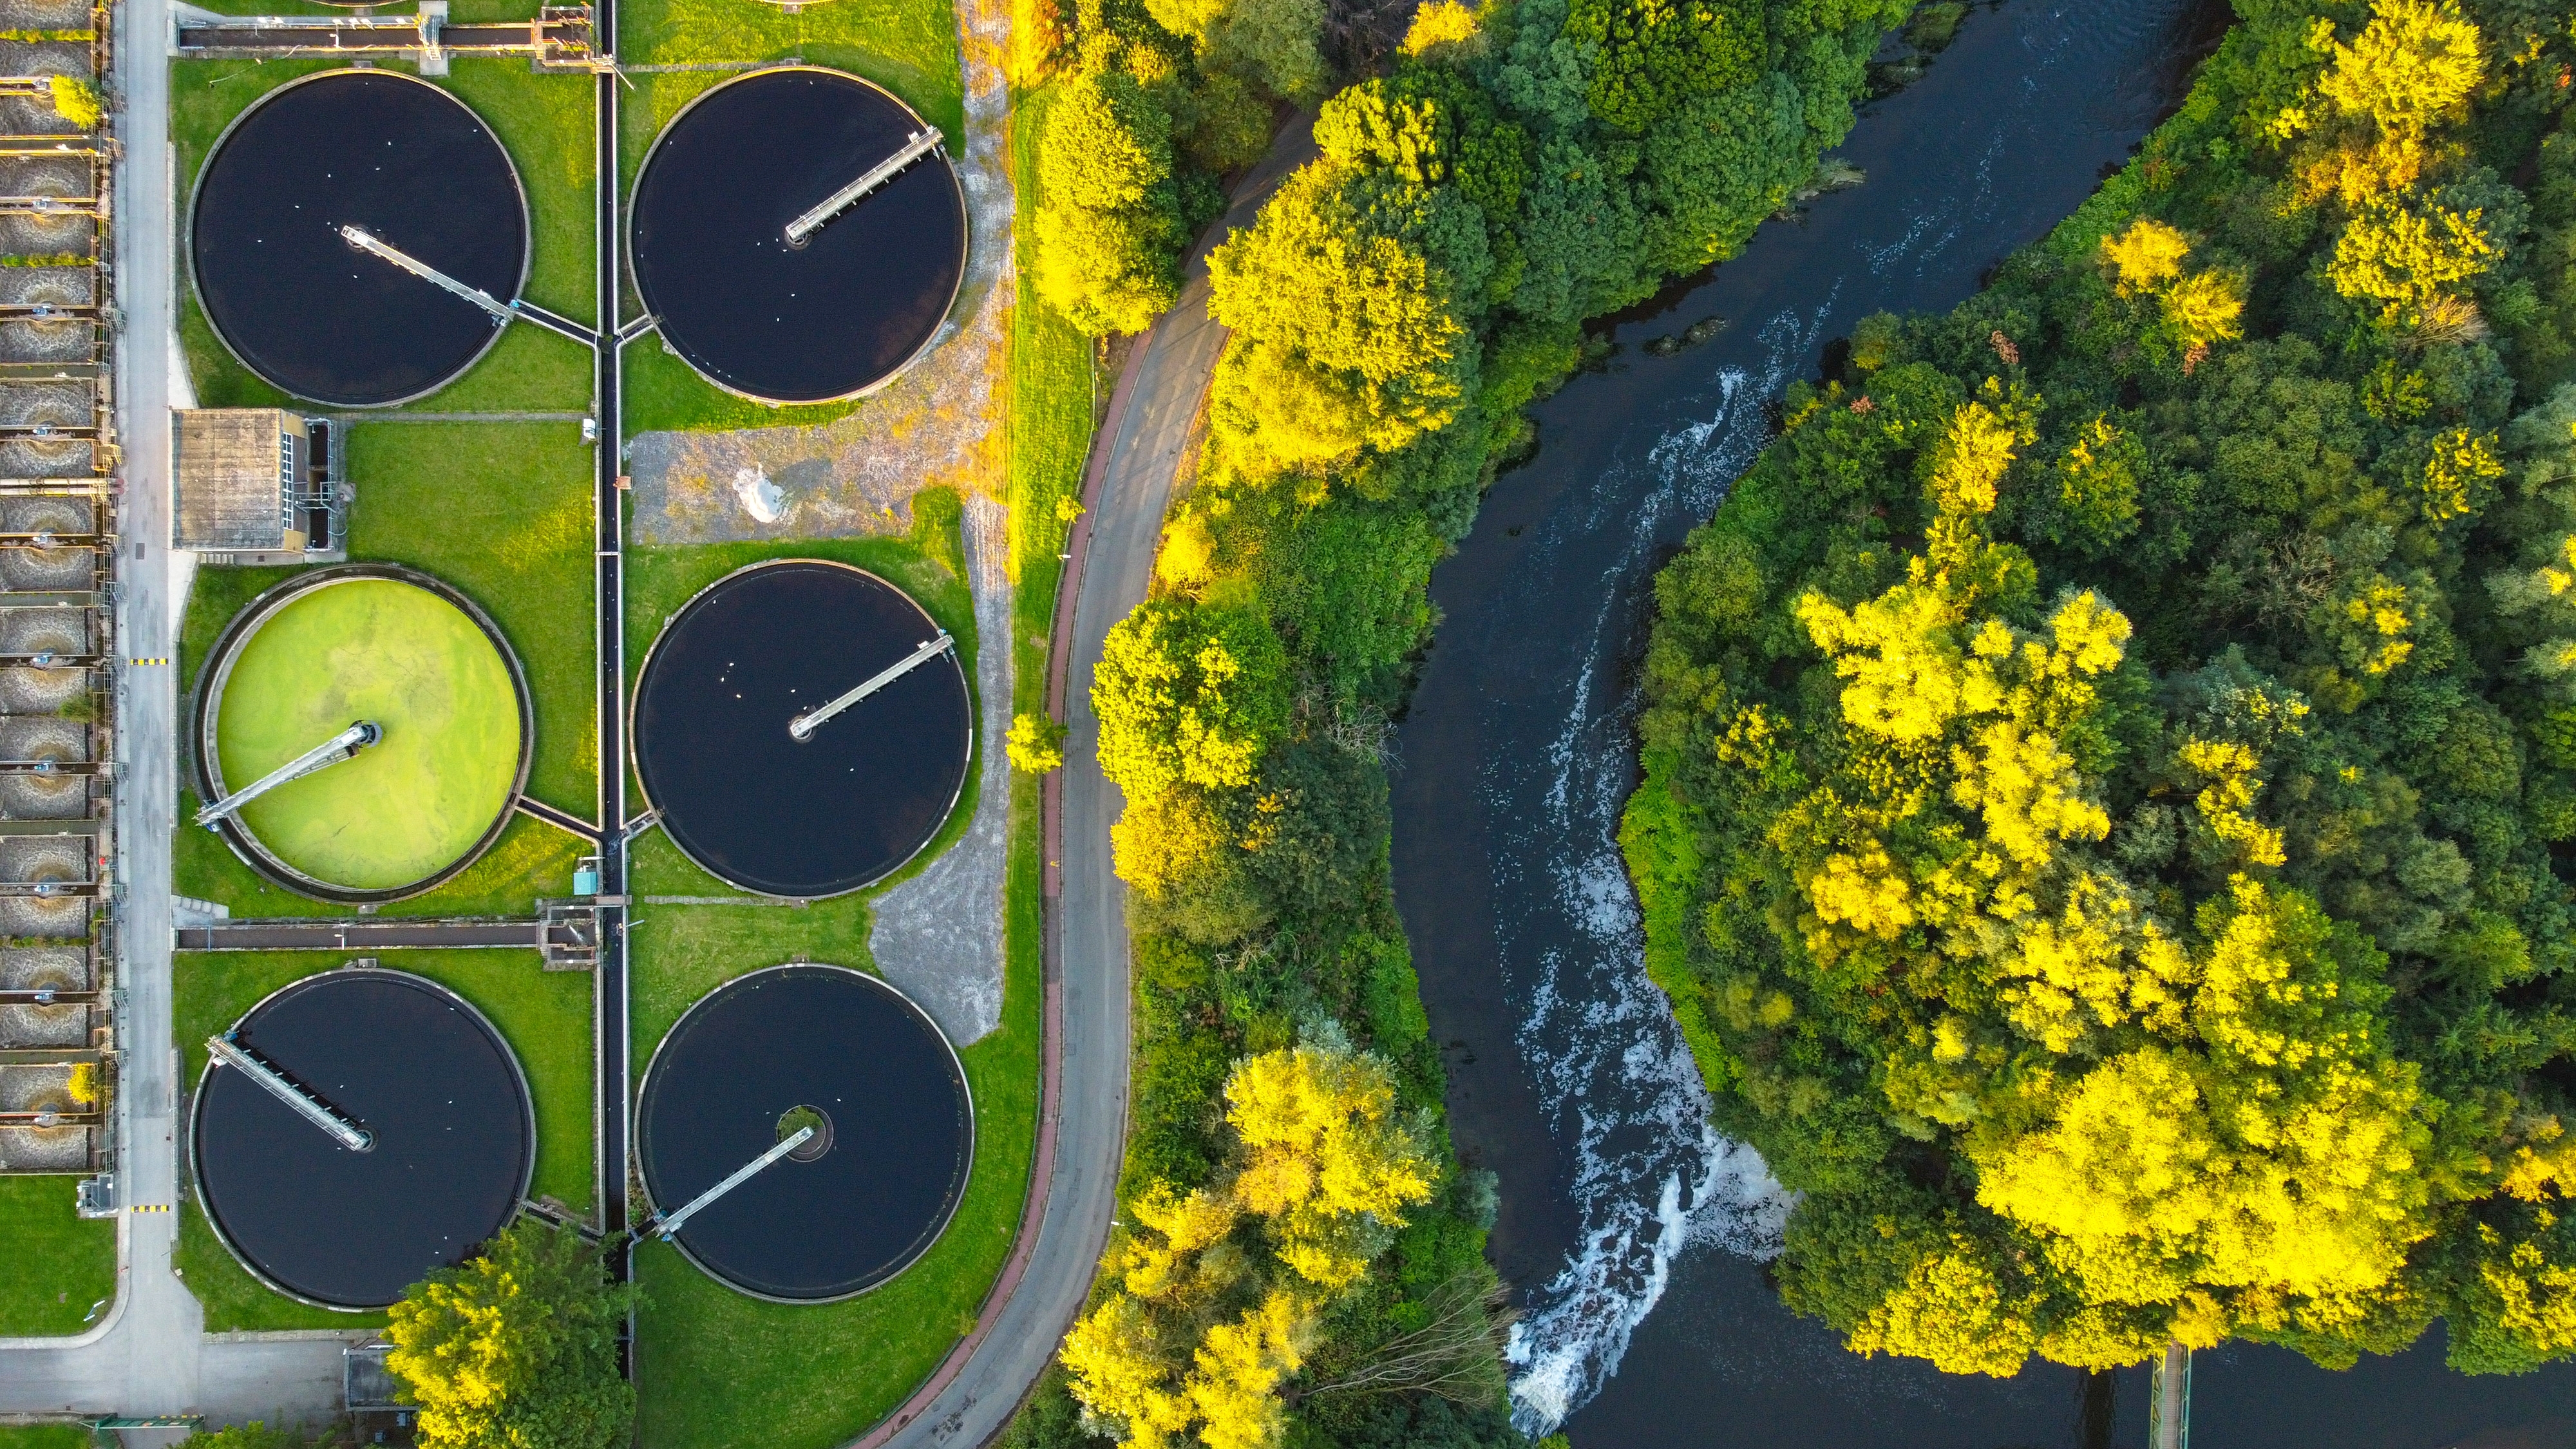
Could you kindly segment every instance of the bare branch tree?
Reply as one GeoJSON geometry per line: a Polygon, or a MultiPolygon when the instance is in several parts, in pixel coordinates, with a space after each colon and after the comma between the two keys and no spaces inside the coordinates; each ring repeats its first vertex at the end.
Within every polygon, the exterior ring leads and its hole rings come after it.
{"type": "Polygon", "coordinates": [[[1330,0],[1322,37],[1324,54],[1345,75],[1360,78],[1375,74],[1383,61],[1394,50],[1408,28],[1420,0],[1330,0]]]}
{"type": "Polygon", "coordinates": [[[1502,1289],[1479,1274],[1459,1273],[1435,1288],[1424,1301],[1432,1316],[1422,1327],[1380,1343],[1340,1377],[1307,1390],[1305,1396],[1344,1393],[1426,1392],[1461,1403],[1490,1401],[1501,1393],[1500,1342],[1516,1314],[1505,1305],[1502,1289]]]}

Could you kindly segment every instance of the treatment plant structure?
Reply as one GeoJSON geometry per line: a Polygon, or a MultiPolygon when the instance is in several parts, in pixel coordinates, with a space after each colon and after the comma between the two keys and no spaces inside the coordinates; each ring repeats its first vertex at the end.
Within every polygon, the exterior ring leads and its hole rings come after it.
{"type": "MultiPolygon", "coordinates": [[[[715,389],[770,406],[848,401],[887,387],[950,334],[972,240],[965,188],[941,128],[868,79],[799,61],[757,64],[694,95],[649,140],[628,187],[593,186],[590,323],[527,297],[542,218],[503,134],[445,76],[458,56],[520,57],[553,86],[591,83],[592,175],[618,177],[621,95],[614,4],[543,6],[530,21],[448,24],[445,11],[218,17],[153,0],[99,3],[80,51],[38,41],[27,76],[1,80],[0,227],[46,265],[0,270],[0,938],[0,1032],[42,1023],[43,1040],[0,1036],[0,1170],[78,1177],[81,1213],[116,1217],[120,1291],[64,1340],[0,1340],[0,1413],[73,1411],[110,1420],[274,1411],[273,1386],[336,1367],[350,1335],[256,1340],[204,1335],[179,1268],[183,1220],[259,1291],[330,1313],[377,1311],[526,1213],[611,1243],[622,1276],[639,1240],[660,1240],[733,1294],[784,1306],[839,1302],[894,1281],[940,1242],[975,1182],[976,1102],[956,1046],[924,1007],[872,973],[786,955],[740,960],[649,1043],[631,1040],[629,846],[658,826],[683,858],[752,901],[822,903],[893,880],[945,841],[981,757],[972,655],[1013,641],[954,634],[890,579],[834,560],[770,557],[699,587],[627,658],[623,349],[650,337],[715,389]],[[469,565],[435,573],[369,555],[367,454],[350,437],[475,373],[518,322],[589,351],[591,711],[596,794],[582,811],[529,794],[551,660],[522,652],[469,565]],[[590,1205],[566,1207],[537,1182],[545,1062],[446,978],[398,968],[415,949],[529,951],[589,987],[590,1205]],[[240,102],[187,169],[172,163],[170,59],[333,59],[240,102]],[[578,865],[518,914],[430,914],[405,902],[521,867],[498,846],[513,828],[579,841],[578,865]],[[173,951],[315,964],[183,1034],[173,951]],[[122,142],[56,120],[54,73],[96,82],[122,142]],[[186,363],[202,356],[270,388],[213,389],[199,408],[186,363]],[[178,632],[192,583],[221,606],[183,659],[178,632]],[[180,879],[247,880],[231,903],[175,895],[180,879]],[[131,777],[146,829],[115,832],[110,808],[131,777]]],[[[1047,1214],[1040,1168],[1020,1234],[1051,1234],[1046,1302],[1065,1299],[1098,1249],[1090,1189],[1069,1227],[1047,1214]]],[[[925,1439],[918,1409],[977,1371],[980,1328],[870,1441],[925,1439]]],[[[344,1405],[379,1406],[371,1382],[354,1348],[344,1405]]],[[[1015,1265],[983,1309],[1009,1309],[1015,1265]]]]}
{"type": "Polygon", "coordinates": [[[0,1175],[43,1174],[61,1179],[60,1211],[100,1217],[116,1211],[123,1153],[121,1081],[124,983],[119,825],[134,823],[123,799],[127,754],[117,681],[133,666],[118,658],[121,453],[117,419],[115,251],[108,222],[120,155],[113,141],[64,119],[52,102],[56,76],[94,87],[111,71],[110,12],[105,4],[64,7],[62,28],[0,43],[0,248],[36,263],[0,271],[0,1175]]]}

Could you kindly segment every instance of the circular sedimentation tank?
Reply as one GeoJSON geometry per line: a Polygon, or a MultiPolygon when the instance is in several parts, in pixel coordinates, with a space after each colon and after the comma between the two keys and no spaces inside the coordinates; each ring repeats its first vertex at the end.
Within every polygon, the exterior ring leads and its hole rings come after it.
{"type": "Polygon", "coordinates": [[[873,573],[828,561],[786,560],[752,566],[718,580],[685,604],[666,624],[643,664],[635,691],[631,734],[642,789],[675,845],[711,874],[746,890],[785,898],[820,898],[863,888],[902,866],[933,838],[959,799],[974,748],[969,692],[956,650],[934,655],[799,739],[790,723],[910,657],[941,631],[916,602],[873,573]]]}
{"type": "Polygon", "coordinates": [[[890,1280],[927,1251],[947,1225],[965,1191],[973,1155],[973,1109],[962,1067],[938,1027],[906,996],[873,977],[838,966],[800,963],[762,969],[724,984],[691,1007],[656,1049],[638,1100],[637,1140],[647,1194],[659,1213],[675,1213],[806,1125],[818,1135],[687,1218],[673,1240],[697,1266],[739,1291],[777,1302],[822,1302],[852,1296],[890,1280]]]}
{"type": "Polygon", "coordinates": [[[501,329],[491,313],[350,243],[339,229],[350,225],[504,304],[515,298],[526,276],[530,253],[527,203],[517,173],[494,133],[460,100],[427,82],[386,69],[325,72],[278,88],[240,115],[215,144],[199,176],[188,231],[188,251],[196,292],[219,337],[249,369],[293,396],[343,407],[391,406],[430,393],[464,372],[495,342],[501,329]]]}
{"type": "Polygon", "coordinates": [[[522,672],[496,625],[463,595],[430,576],[395,566],[364,563],[306,572],[251,601],[218,638],[199,688],[192,719],[200,802],[223,799],[363,721],[376,726],[379,738],[352,758],[275,787],[217,826],[238,854],[271,879],[308,896],[340,902],[390,901],[432,889],[470,864],[502,834],[531,762],[533,712],[522,672]]]}
{"type": "Polygon", "coordinates": [[[795,246],[786,238],[788,224],[896,154],[929,125],[898,99],[860,78],[814,66],[768,69],[713,88],[681,110],[658,137],[634,185],[629,249],[638,292],[666,343],[704,377],[729,390],[764,402],[813,403],[858,396],[884,384],[932,344],[964,275],[968,229],[962,187],[943,150],[933,149],[795,246]]]}
{"type": "Polygon", "coordinates": [[[459,1264],[513,1218],[531,1183],[535,1153],[532,1101],[520,1066],[499,1033],[474,1007],[444,987],[406,972],[343,968],[294,981],[254,1006],[230,1032],[234,1044],[368,1135],[366,1150],[354,1152],[234,1067],[209,1065],[199,1080],[189,1137],[199,1202],[226,1247],[266,1284],[305,1301],[343,1309],[381,1309],[433,1269],[459,1264]]]}

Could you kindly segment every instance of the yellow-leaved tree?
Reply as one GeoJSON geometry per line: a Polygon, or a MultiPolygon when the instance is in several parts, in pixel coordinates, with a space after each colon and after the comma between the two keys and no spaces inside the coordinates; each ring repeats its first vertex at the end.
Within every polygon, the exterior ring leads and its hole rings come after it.
{"type": "Polygon", "coordinates": [[[2273,123],[2276,135],[2314,137],[2296,172],[2302,194],[2311,199],[2333,197],[2349,207],[2414,186],[2434,159],[2434,129],[2459,118],[2485,75],[2478,28],[2462,17],[2452,0],[2376,0],[2371,19],[2350,44],[2339,39],[2331,22],[2320,21],[2310,44],[2327,62],[2314,87],[2319,104],[2293,106],[2273,123]]]}
{"type": "Polygon", "coordinates": [[[2165,344],[2180,357],[2185,371],[2190,373],[2217,343],[2241,337],[2246,281],[2242,273],[2224,269],[2184,270],[2191,242],[2179,229],[2152,217],[2140,217],[2117,236],[2106,236],[2099,247],[2104,262],[2112,268],[2120,295],[2154,297],[2159,317],[2151,341],[2165,344]]]}
{"type": "MultiPolygon", "coordinates": [[[[2130,624],[2093,593],[2067,593],[2029,629],[2027,560],[1987,536],[1987,519],[2011,481],[2020,434],[1999,398],[1960,407],[1933,442],[1925,492],[1935,516],[1903,582],[1849,606],[1809,593],[1795,612],[1840,684],[1841,761],[1773,822],[1767,838],[1799,886],[1804,952],[1840,991],[1872,983],[1922,1002],[1923,1017],[1883,1062],[1883,1090],[1896,1121],[1927,1137],[1947,1132],[1975,1176],[1975,1202],[1994,1218],[1912,1238],[1873,1302],[1848,1324],[1855,1348],[1921,1355],[1952,1371],[2014,1373],[2031,1352],[2090,1368],[2137,1361],[2173,1337],[2210,1344],[2234,1327],[2297,1332],[2345,1327],[2433,1226],[2429,1114],[2414,1069],[2390,1053],[2378,951],[2303,894],[2253,875],[2285,863],[2283,831],[2261,818],[2266,749],[2297,737],[2308,707],[2294,696],[2247,692],[2230,715],[2170,735],[2158,769],[2170,792],[2194,804],[2205,859],[2239,874],[2185,925],[2133,888],[2100,848],[2112,830],[2096,771],[2106,680],[2122,667],[2130,624]]],[[[2141,287],[2171,285],[2184,252],[2149,229],[2107,253],[2141,287]]]]}
{"type": "Polygon", "coordinates": [[[608,1449],[628,1443],[636,1394],[618,1370],[617,1341],[634,1296],[631,1289],[611,1288],[599,1250],[569,1230],[555,1230],[523,1217],[461,1267],[434,1271],[389,1310],[387,1366],[418,1406],[417,1439],[427,1449],[608,1449]]]}
{"type": "Polygon", "coordinates": [[[1390,1243],[1408,1208],[1430,1200],[1438,1171],[1420,1126],[1400,1112],[1387,1065],[1375,1057],[1333,1041],[1260,1054],[1237,1061],[1225,1088],[1235,1147],[1219,1181],[1186,1194],[1157,1183],[1128,1204],[1129,1225],[1112,1246],[1103,1295],[1067,1336],[1062,1355],[1076,1398],[1142,1449],[1196,1442],[1212,1449],[1271,1449],[1286,1435],[1284,1385],[1305,1366],[1323,1309],[1390,1243]]]}

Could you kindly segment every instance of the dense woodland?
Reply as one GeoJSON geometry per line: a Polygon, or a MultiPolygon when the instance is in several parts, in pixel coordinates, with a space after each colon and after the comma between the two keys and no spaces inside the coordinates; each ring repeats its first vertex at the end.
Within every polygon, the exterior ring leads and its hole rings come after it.
{"type": "Polygon", "coordinates": [[[2240,20],[2180,111],[2102,194],[1948,317],[1870,318],[1820,383],[1791,392],[1780,437],[1659,579],[1642,730],[1647,770],[1624,833],[1649,920],[1650,967],[1673,996],[1729,1132],[1753,1143],[1800,1200],[1776,1274],[1785,1299],[1866,1350],[1921,1356],[1950,1371],[2011,1374],[2031,1356],[2099,1368],[2238,1336],[2290,1345],[2331,1366],[2406,1346],[2442,1318],[2456,1369],[2523,1372],[2576,1349],[2576,540],[2576,161],[2568,7],[2533,0],[2235,0],[2240,20]]]}
{"type": "MultiPolygon", "coordinates": [[[[1388,884],[1384,739],[1430,625],[1429,570],[1467,529],[1492,470],[1525,443],[1521,407],[1578,361],[1581,319],[1643,299],[1667,278],[1725,257],[1815,173],[1819,154],[1847,132],[1869,58],[1912,0],[1432,0],[1389,54],[1320,107],[1319,150],[1212,259],[1214,313],[1233,333],[1215,378],[1196,483],[1174,506],[1150,599],[1113,630],[1092,687],[1103,767],[1128,801],[1114,836],[1138,957],[1133,1124],[1119,1231],[1091,1306],[1017,1434],[1023,1446],[1117,1437],[1138,1444],[1412,1446],[1511,1444],[1483,1244],[1494,1206],[1491,1177],[1456,1168],[1441,1115],[1442,1078],[1388,884]]],[[[1140,329],[1172,301],[1184,242],[1217,208],[1216,178],[1264,151],[1279,104],[1323,93],[1332,31],[1322,0],[1080,0],[1063,37],[1068,79],[1047,121],[1033,274],[1043,296],[1094,333],[1140,329]]],[[[1015,735],[1024,764],[1050,762],[1045,729],[1030,720],[1015,735]]]]}

